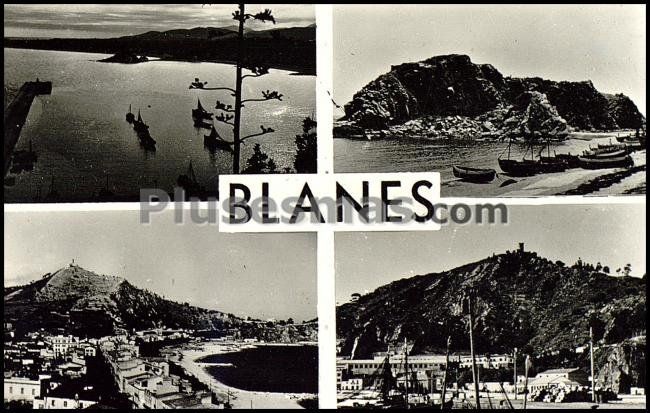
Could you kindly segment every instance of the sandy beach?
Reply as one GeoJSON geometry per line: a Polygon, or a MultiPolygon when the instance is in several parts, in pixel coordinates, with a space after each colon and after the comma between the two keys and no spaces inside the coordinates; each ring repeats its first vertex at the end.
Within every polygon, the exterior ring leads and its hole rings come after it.
{"type": "MultiPolygon", "coordinates": [[[[624,172],[626,168],[610,168],[595,170],[590,170],[579,168],[575,168],[562,172],[542,174],[529,177],[518,177],[512,178],[503,174],[498,174],[496,179],[488,184],[477,184],[454,180],[443,183],[441,189],[442,196],[485,197],[531,197],[563,194],[569,191],[574,191],[579,187],[597,178],[624,172]],[[507,184],[508,180],[514,182],[507,184]]],[[[642,187],[642,193],[645,193],[645,181],[646,173],[644,169],[622,178],[619,182],[614,182],[603,188],[586,189],[584,195],[591,196],[622,195],[631,192],[638,192],[642,187]]],[[[612,134],[592,133],[581,133],[571,137],[573,142],[571,146],[575,148],[578,141],[583,141],[583,149],[600,144],[605,144],[615,140],[612,134]]],[[[646,149],[634,151],[631,155],[634,161],[634,167],[644,167],[646,163],[646,149]]]]}
{"type": "Polygon", "coordinates": [[[233,408],[259,408],[282,409],[299,409],[303,408],[299,403],[302,399],[316,398],[317,394],[293,393],[279,393],[250,391],[238,389],[228,386],[218,381],[206,372],[205,367],[215,365],[214,363],[202,363],[195,361],[203,357],[216,354],[223,354],[231,351],[231,345],[226,346],[222,343],[202,343],[197,345],[185,346],[178,349],[183,356],[179,361],[177,356],[171,359],[184,368],[187,373],[193,375],[203,383],[211,387],[214,392],[223,400],[228,399],[228,391],[230,394],[230,402],[233,408]]]}

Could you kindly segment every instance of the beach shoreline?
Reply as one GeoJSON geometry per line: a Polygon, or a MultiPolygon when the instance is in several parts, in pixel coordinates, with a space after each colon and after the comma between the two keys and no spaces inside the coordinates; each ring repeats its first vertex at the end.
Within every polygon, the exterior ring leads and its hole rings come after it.
{"type": "MultiPolygon", "coordinates": [[[[197,361],[207,356],[221,354],[240,350],[233,350],[233,344],[206,342],[205,343],[186,345],[175,348],[182,357],[174,356],[170,359],[184,369],[186,373],[195,377],[213,391],[219,399],[225,401],[229,399],[233,408],[267,408],[300,409],[304,407],[299,403],[303,400],[316,398],[318,394],[306,393],[281,393],[243,390],[229,386],[217,380],[206,371],[206,367],[215,365],[215,363],[205,363],[197,361]]],[[[285,345],[281,343],[246,343],[237,345],[241,348],[248,346],[285,345]]],[[[287,344],[291,345],[306,345],[304,344],[287,344]]]]}
{"type": "MultiPolygon", "coordinates": [[[[626,173],[627,168],[610,168],[591,170],[587,169],[575,168],[560,172],[540,174],[528,177],[513,177],[497,172],[497,179],[488,184],[477,184],[465,182],[456,179],[443,182],[441,189],[442,196],[465,196],[516,197],[531,197],[561,195],[577,195],[594,196],[621,195],[631,193],[639,193],[640,185],[644,184],[644,180],[640,182],[639,175],[645,175],[646,157],[646,148],[630,153],[634,163],[631,173],[626,173]],[[509,179],[515,182],[504,185],[509,179]]],[[[593,144],[606,144],[615,136],[616,131],[610,133],[582,132],[571,135],[570,139],[581,140],[593,144]]],[[[641,191],[645,194],[645,185],[641,191]]]]}

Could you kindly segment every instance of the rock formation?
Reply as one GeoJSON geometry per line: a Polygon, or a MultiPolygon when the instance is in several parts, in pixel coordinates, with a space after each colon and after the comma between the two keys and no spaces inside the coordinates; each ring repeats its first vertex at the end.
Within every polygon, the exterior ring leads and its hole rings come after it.
{"type": "MultiPolygon", "coordinates": [[[[345,107],[345,116],[335,128],[335,136],[342,137],[350,135],[351,128],[358,127],[371,130],[388,130],[388,134],[399,136],[407,131],[410,136],[438,137],[449,117],[465,117],[474,137],[534,133],[542,135],[565,135],[571,130],[605,130],[640,127],[645,120],[631,100],[623,95],[605,95],[597,91],[591,82],[557,82],[534,77],[528,78],[505,77],[495,68],[488,64],[474,64],[467,55],[445,55],[433,57],[417,63],[406,63],[391,67],[391,71],[379,77],[361,89],[345,107]],[[414,122],[409,126],[399,128],[409,121],[414,122]]],[[[462,126],[453,131],[455,135],[468,135],[462,126]]]]}

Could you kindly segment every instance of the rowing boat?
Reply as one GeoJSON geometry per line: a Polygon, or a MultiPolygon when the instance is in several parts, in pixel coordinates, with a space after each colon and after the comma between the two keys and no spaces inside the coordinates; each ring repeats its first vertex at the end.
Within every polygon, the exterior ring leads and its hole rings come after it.
{"type": "Polygon", "coordinates": [[[484,168],[476,168],[460,166],[453,166],[453,172],[454,176],[461,179],[469,182],[480,183],[486,183],[490,182],[494,179],[496,175],[496,171],[494,169],[484,168]]]}

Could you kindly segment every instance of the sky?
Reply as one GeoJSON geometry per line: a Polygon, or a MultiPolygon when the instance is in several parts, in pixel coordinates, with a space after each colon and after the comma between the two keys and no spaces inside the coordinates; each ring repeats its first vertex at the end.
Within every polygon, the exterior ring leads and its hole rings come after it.
{"type": "Polygon", "coordinates": [[[642,113],[646,113],[645,79],[646,49],[645,5],[392,5],[368,6],[340,5],[334,8],[334,99],[339,106],[349,102],[353,94],[378,76],[389,71],[391,65],[422,60],[433,56],[456,53],[469,55],[474,63],[490,63],[505,76],[536,76],[558,81],[564,80],[573,81],[591,80],[599,91],[607,93],[625,93],[636,103],[642,113]]]}
{"type": "Polygon", "coordinates": [[[572,265],[580,258],[584,262],[609,266],[612,274],[627,263],[631,264],[633,276],[643,276],[646,271],[646,235],[645,204],[573,205],[509,206],[509,223],[498,225],[467,225],[445,226],[440,231],[420,232],[391,232],[335,233],[336,299],[339,304],[349,301],[351,293],[364,294],[393,281],[418,275],[447,270],[517,248],[519,242],[524,242],[526,250],[537,252],[540,256],[572,265]]]}
{"type": "MultiPolygon", "coordinates": [[[[4,36],[9,37],[41,37],[84,38],[88,37],[105,38],[138,34],[153,30],[159,31],[206,26],[217,27],[225,27],[235,24],[231,14],[236,9],[236,5],[167,4],[4,4],[4,36]]],[[[251,22],[246,26],[254,30],[298,26],[307,26],[315,23],[313,5],[258,5],[252,4],[246,6],[246,11],[253,13],[268,8],[272,10],[278,24],[251,22]]]]}
{"type": "Polygon", "coordinates": [[[20,285],[66,266],[74,259],[75,263],[88,270],[101,274],[120,276],[139,287],[148,289],[175,301],[188,302],[194,305],[261,319],[285,319],[291,316],[295,321],[309,320],[317,317],[316,272],[316,235],[312,233],[282,234],[233,234],[219,233],[216,225],[174,224],[171,209],[153,217],[150,225],[139,224],[139,210],[130,211],[56,212],[5,212],[4,255],[4,285],[20,285]]]}

